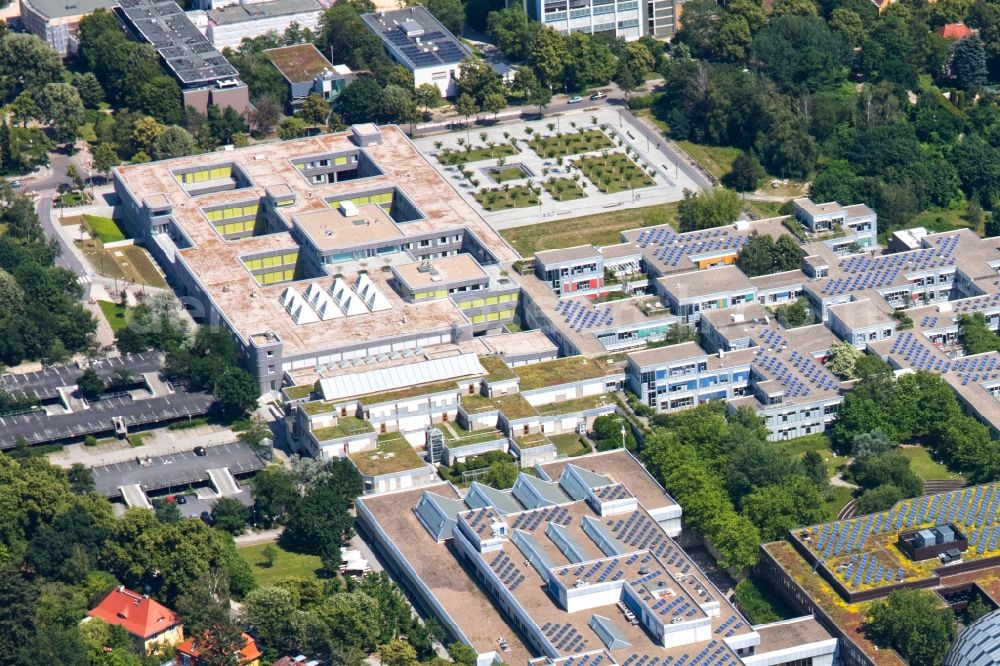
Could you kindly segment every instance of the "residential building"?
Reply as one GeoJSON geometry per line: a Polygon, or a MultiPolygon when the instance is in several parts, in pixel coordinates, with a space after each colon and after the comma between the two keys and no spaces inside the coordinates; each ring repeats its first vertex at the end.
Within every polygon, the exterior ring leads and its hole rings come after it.
{"type": "Polygon", "coordinates": [[[74,54],[78,50],[79,44],[77,33],[80,20],[98,9],[110,9],[118,4],[116,0],[75,0],[71,2],[66,0],[20,0],[20,17],[25,30],[44,40],[58,53],[64,57],[74,54]]]}
{"type": "Polygon", "coordinates": [[[479,666],[499,663],[556,666],[579,664],[583,666],[690,663],[706,666],[751,664],[831,666],[838,642],[809,616],[775,625],[751,626],[679,545],[682,510],[629,452],[618,451],[534,464],[531,474],[519,474],[511,490],[501,491],[474,483],[464,496],[450,483],[360,498],[356,501],[359,531],[379,554],[387,569],[423,611],[434,617],[452,638],[468,645],[477,653],[479,666]]]}
{"type": "MultiPolygon", "coordinates": [[[[1000,497],[1000,485],[996,482],[903,500],[886,511],[791,530],[786,540],[762,545],[758,570],[774,591],[783,597],[797,612],[813,614],[817,622],[839,640],[839,662],[845,666],[902,666],[906,663],[893,649],[875,645],[862,628],[871,605],[898,589],[924,589],[936,595],[941,607],[960,613],[976,596],[995,607],[1000,604],[997,557],[1000,552],[1000,515],[996,510],[1000,497]]],[[[944,664],[965,665],[995,663],[987,654],[996,649],[995,636],[982,630],[994,624],[996,613],[982,626],[973,625],[960,634],[944,664]]]]}
{"type": "Polygon", "coordinates": [[[150,44],[157,52],[166,69],[179,82],[185,107],[192,107],[205,114],[209,105],[232,108],[241,114],[249,108],[248,88],[239,78],[238,72],[195,26],[173,0],[120,0],[115,10],[125,30],[136,39],[150,44]]]}
{"type": "Polygon", "coordinates": [[[392,61],[400,64],[413,73],[415,87],[428,83],[437,86],[443,97],[452,97],[456,92],[458,79],[461,73],[461,62],[472,54],[462,41],[450,32],[422,5],[416,5],[409,8],[365,14],[361,17],[367,27],[381,39],[384,48],[392,61]]]}
{"type": "MultiPolygon", "coordinates": [[[[207,634],[195,637],[191,637],[177,646],[177,657],[174,662],[175,666],[205,666],[205,662],[201,657],[201,653],[205,648],[205,643],[208,639],[207,634]]],[[[234,666],[260,666],[262,655],[254,639],[247,634],[242,633],[244,645],[238,652],[234,660],[234,666]]]]}
{"type": "Polygon", "coordinates": [[[960,21],[955,23],[948,23],[941,26],[934,32],[944,39],[955,41],[959,41],[967,38],[973,35],[972,30],[963,22],[960,21]]]}
{"type": "Polygon", "coordinates": [[[332,65],[312,43],[301,44],[266,50],[264,53],[289,85],[289,92],[285,101],[292,110],[298,109],[309,94],[318,94],[329,102],[333,102],[356,77],[346,65],[332,65]]]}
{"type": "Polygon", "coordinates": [[[806,198],[794,199],[795,218],[811,233],[829,237],[827,243],[836,255],[850,254],[857,247],[862,249],[875,247],[877,243],[877,223],[875,211],[863,204],[842,206],[836,202],[817,204],[806,198]]]}
{"type": "Polygon", "coordinates": [[[170,647],[183,641],[183,626],[178,615],[149,597],[119,586],[110,591],[101,602],[87,613],[88,618],[97,618],[110,625],[122,627],[134,641],[137,650],[143,655],[161,647],[170,647]]]}
{"type": "Polygon", "coordinates": [[[265,2],[242,2],[221,7],[186,12],[193,23],[216,49],[233,48],[239,47],[243,40],[260,36],[273,32],[281,35],[294,23],[301,29],[317,30],[324,7],[316,0],[269,0],[265,2]]]}

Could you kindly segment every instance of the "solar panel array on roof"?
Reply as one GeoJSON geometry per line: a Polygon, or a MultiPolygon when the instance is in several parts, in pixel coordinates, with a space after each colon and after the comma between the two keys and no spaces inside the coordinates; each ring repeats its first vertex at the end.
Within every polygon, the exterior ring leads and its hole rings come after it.
{"type": "Polygon", "coordinates": [[[560,623],[546,623],[541,627],[550,643],[562,652],[578,652],[584,649],[588,643],[571,623],[562,624],[560,623]]]}
{"type": "Polygon", "coordinates": [[[449,33],[423,8],[417,8],[374,14],[367,14],[362,17],[368,26],[390,45],[394,51],[409,61],[414,69],[459,63],[470,54],[454,36],[449,33]]]}
{"type": "Polygon", "coordinates": [[[595,494],[599,499],[607,501],[612,501],[631,497],[631,494],[623,484],[615,484],[599,488],[595,492],[595,494]]]}
{"type": "Polygon", "coordinates": [[[516,517],[510,529],[519,529],[527,531],[533,531],[539,527],[544,521],[546,523],[551,522],[562,525],[568,525],[572,520],[567,507],[546,507],[536,510],[522,513],[516,517]]]}
{"type": "Polygon", "coordinates": [[[821,293],[827,295],[839,295],[860,290],[884,287],[894,283],[901,273],[921,271],[953,266],[957,263],[957,258],[952,255],[958,244],[958,235],[935,239],[936,248],[926,248],[891,255],[871,256],[867,254],[853,255],[840,260],[837,266],[850,276],[833,278],[824,284],[821,293]]]}
{"type": "MultiPolygon", "coordinates": [[[[876,557],[876,551],[865,550],[871,537],[915,528],[921,526],[942,526],[955,525],[967,536],[970,550],[982,555],[995,553],[1000,542],[1000,483],[996,482],[935,495],[924,496],[902,501],[890,510],[849,520],[813,526],[808,532],[807,544],[821,560],[828,561],[850,554],[850,559],[838,565],[838,573],[849,587],[899,583],[906,579],[907,572],[886,555],[882,561],[876,557]]],[[[876,548],[881,548],[880,543],[875,541],[876,548]]]]}
{"type": "Polygon", "coordinates": [[[622,662],[622,666],[721,666],[740,663],[735,656],[723,642],[713,639],[693,657],[688,653],[684,653],[675,660],[673,656],[666,656],[662,658],[658,656],[632,654],[622,662]]]}
{"type": "Polygon", "coordinates": [[[988,294],[972,298],[955,301],[952,305],[953,312],[967,314],[1000,308],[1000,292],[990,295],[988,294]]]}
{"type": "Polygon", "coordinates": [[[120,0],[120,12],[146,42],[151,44],[182,84],[186,85],[238,79],[239,73],[212,45],[173,0],[120,0]]]}
{"type": "Polygon", "coordinates": [[[726,229],[719,228],[679,234],[667,227],[656,227],[658,228],[640,232],[636,240],[639,247],[644,249],[652,245],[657,247],[652,254],[664,263],[674,267],[678,266],[682,259],[691,255],[737,252],[747,240],[747,235],[726,229]]]}
{"type": "Polygon", "coordinates": [[[558,300],[554,308],[556,313],[562,315],[567,323],[578,332],[593,328],[610,326],[615,321],[611,308],[592,308],[578,300],[558,300]]]}

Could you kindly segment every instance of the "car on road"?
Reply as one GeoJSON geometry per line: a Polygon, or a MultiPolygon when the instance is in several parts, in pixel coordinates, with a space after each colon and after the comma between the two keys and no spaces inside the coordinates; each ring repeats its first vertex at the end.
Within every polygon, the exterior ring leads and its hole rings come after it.
{"type": "Polygon", "coordinates": [[[196,456],[203,456],[207,455],[207,452],[204,446],[196,446],[193,450],[196,456]]]}
{"type": "Polygon", "coordinates": [[[578,103],[582,101],[582,97],[578,96],[571,97],[568,101],[569,104],[574,104],[578,103]]]}
{"type": "Polygon", "coordinates": [[[607,94],[603,92],[596,92],[590,96],[590,100],[602,100],[607,98],[607,94]]]}
{"type": "Polygon", "coordinates": [[[22,187],[22,185],[21,181],[17,180],[13,180],[9,182],[12,189],[18,189],[22,187]]]}

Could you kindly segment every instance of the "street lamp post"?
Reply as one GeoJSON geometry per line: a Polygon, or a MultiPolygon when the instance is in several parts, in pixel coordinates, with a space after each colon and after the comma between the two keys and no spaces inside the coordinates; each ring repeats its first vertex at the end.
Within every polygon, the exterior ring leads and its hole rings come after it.
{"type": "Polygon", "coordinates": [[[620,433],[622,437],[622,449],[626,448],[625,440],[626,432],[624,425],[623,424],[620,430],[620,433]]]}

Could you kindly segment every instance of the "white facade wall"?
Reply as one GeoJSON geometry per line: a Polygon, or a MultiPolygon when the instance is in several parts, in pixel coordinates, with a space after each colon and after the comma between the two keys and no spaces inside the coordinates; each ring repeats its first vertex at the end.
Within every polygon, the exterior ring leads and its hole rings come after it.
{"type": "Polygon", "coordinates": [[[460,76],[461,68],[460,63],[448,65],[441,65],[433,67],[424,68],[420,68],[413,70],[415,88],[428,83],[436,86],[444,97],[453,97],[457,92],[457,80],[460,76]]]}
{"type": "Polygon", "coordinates": [[[257,37],[272,32],[282,34],[293,22],[298,24],[301,28],[308,28],[314,31],[318,28],[321,12],[317,11],[297,14],[292,14],[280,16],[263,16],[255,17],[251,20],[219,25],[214,23],[209,19],[207,26],[202,31],[215,48],[221,50],[227,47],[235,48],[239,46],[243,39],[257,37]]]}

